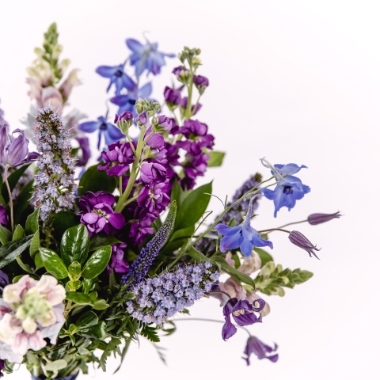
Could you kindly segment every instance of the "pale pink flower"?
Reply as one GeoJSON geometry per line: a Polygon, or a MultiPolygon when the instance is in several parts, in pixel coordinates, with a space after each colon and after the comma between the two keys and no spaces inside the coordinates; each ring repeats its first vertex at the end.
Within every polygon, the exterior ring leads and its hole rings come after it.
{"type": "Polygon", "coordinates": [[[46,296],[46,300],[53,306],[60,304],[65,298],[66,293],[64,287],[61,285],[59,285],[57,279],[51,276],[47,275],[43,275],[40,279],[36,286],[40,293],[46,296]]]}
{"type": "Polygon", "coordinates": [[[3,291],[3,300],[9,304],[16,303],[20,302],[27,291],[33,287],[35,287],[37,283],[37,281],[33,279],[28,275],[24,275],[16,284],[10,284],[5,287],[3,291]]]}
{"type": "Polygon", "coordinates": [[[4,315],[0,322],[0,340],[4,342],[5,343],[12,345],[14,339],[17,335],[23,331],[20,321],[11,314],[10,315],[9,313],[4,315]]]}
{"type": "Polygon", "coordinates": [[[50,107],[55,110],[55,112],[61,115],[63,106],[63,99],[61,94],[56,88],[49,86],[50,87],[43,88],[42,92],[41,101],[41,106],[39,106],[39,108],[50,107]]]}
{"type": "Polygon", "coordinates": [[[78,73],[79,69],[73,69],[69,74],[63,83],[60,85],[59,90],[66,101],[69,97],[74,86],[77,86],[81,84],[81,82],[78,76],[78,73]]]}
{"type": "Polygon", "coordinates": [[[46,346],[46,342],[43,338],[40,331],[37,331],[32,334],[25,333],[21,333],[16,336],[11,346],[13,351],[21,355],[25,355],[29,348],[35,351],[37,351],[46,346]]]}

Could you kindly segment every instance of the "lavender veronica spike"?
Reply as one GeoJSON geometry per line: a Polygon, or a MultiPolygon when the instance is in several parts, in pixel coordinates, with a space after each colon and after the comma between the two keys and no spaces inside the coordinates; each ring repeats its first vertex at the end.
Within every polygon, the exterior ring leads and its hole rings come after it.
{"type": "Polygon", "coordinates": [[[36,119],[37,124],[35,135],[38,151],[40,154],[37,162],[37,166],[39,170],[35,178],[35,185],[33,197],[35,208],[40,207],[40,217],[42,221],[47,222],[56,213],[63,210],[72,209],[75,202],[75,195],[76,185],[74,182],[74,175],[75,163],[71,155],[71,150],[69,134],[63,125],[60,116],[49,107],[43,109],[39,109],[36,119]]]}
{"type": "Polygon", "coordinates": [[[132,284],[130,283],[138,284],[145,278],[149,269],[165,243],[173,228],[175,220],[177,207],[175,201],[173,201],[170,206],[168,215],[165,221],[159,229],[156,234],[141,251],[138,257],[132,264],[127,274],[123,276],[121,280],[123,284],[132,284]]]}

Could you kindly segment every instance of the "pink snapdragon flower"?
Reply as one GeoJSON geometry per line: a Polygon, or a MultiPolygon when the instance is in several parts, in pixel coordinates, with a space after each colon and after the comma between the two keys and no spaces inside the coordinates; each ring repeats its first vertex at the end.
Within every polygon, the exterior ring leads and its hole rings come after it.
{"type": "Polygon", "coordinates": [[[49,338],[51,344],[55,344],[59,332],[65,321],[63,316],[64,308],[63,301],[66,295],[65,290],[54,277],[44,274],[38,282],[26,274],[16,283],[5,286],[3,292],[3,297],[0,301],[0,358],[8,360],[12,362],[20,362],[25,354],[30,349],[37,351],[46,346],[47,343],[44,338],[49,338]],[[10,351],[16,355],[9,355],[10,351]]]}

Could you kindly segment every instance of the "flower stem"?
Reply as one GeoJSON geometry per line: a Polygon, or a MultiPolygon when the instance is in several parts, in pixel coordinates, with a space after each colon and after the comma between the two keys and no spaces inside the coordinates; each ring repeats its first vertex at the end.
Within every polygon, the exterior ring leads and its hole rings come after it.
{"type": "Polygon", "coordinates": [[[259,230],[258,233],[262,233],[267,232],[269,233],[275,231],[279,231],[283,232],[290,233],[291,231],[280,228],[271,228],[273,229],[269,229],[259,230]]]}
{"type": "Polygon", "coordinates": [[[187,85],[188,90],[187,109],[186,107],[185,119],[187,120],[191,118],[192,114],[191,106],[192,101],[193,83],[193,75],[194,75],[191,63],[189,64],[190,72],[190,81],[188,87],[187,85]]]}
{"type": "Polygon", "coordinates": [[[116,212],[122,212],[125,206],[125,204],[130,194],[136,179],[138,171],[138,167],[142,151],[144,144],[144,130],[141,130],[136,149],[135,158],[135,159],[132,165],[130,177],[126,188],[123,194],[120,196],[116,206],[115,209],[116,212]]]}
{"type": "Polygon", "coordinates": [[[13,204],[12,194],[8,180],[8,171],[9,167],[8,163],[5,167],[4,174],[4,181],[6,185],[9,197],[10,216],[11,222],[11,230],[13,233],[14,229],[14,223],[13,204]]]}

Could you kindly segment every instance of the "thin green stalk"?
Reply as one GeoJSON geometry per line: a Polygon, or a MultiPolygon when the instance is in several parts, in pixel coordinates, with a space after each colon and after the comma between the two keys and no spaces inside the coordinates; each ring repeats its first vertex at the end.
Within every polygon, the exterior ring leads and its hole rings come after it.
{"type": "Polygon", "coordinates": [[[11,222],[11,230],[13,233],[14,229],[14,220],[13,203],[12,194],[8,180],[8,170],[10,166],[8,164],[5,166],[4,175],[4,181],[6,185],[9,197],[10,216],[11,222]]]}
{"type": "Polygon", "coordinates": [[[192,101],[193,83],[193,74],[194,76],[193,69],[191,63],[189,63],[190,73],[190,81],[188,87],[187,85],[188,91],[187,107],[186,110],[185,117],[187,120],[191,118],[192,114],[191,105],[192,101]]]}

